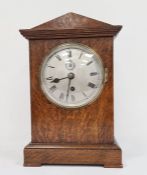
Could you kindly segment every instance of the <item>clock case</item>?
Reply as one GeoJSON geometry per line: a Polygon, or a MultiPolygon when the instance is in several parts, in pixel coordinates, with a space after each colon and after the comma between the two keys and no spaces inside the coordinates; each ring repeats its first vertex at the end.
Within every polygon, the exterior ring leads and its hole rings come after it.
{"type": "Polygon", "coordinates": [[[114,137],[114,105],[113,90],[113,40],[115,35],[121,30],[122,26],[118,25],[115,26],[83,16],[73,13],[69,13],[30,29],[19,30],[20,32],[25,38],[29,40],[30,72],[30,83],[31,105],[31,141],[24,149],[24,166],[40,166],[46,164],[74,164],[101,165],[105,167],[122,167],[122,155],[120,147],[116,143],[114,137]],[[40,70],[45,57],[50,53],[52,49],[59,45],[65,43],[77,43],[86,45],[99,54],[102,59],[104,67],[108,69],[108,74],[107,81],[98,99],[89,105],[80,108],[72,109],[67,109],[59,107],[47,100],[47,99],[41,89],[40,78],[40,70]]]}

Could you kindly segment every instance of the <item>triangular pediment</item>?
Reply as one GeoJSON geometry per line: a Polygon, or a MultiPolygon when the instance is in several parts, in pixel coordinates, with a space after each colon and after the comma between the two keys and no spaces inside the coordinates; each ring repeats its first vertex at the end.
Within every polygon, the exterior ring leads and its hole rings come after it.
{"type": "Polygon", "coordinates": [[[106,28],[104,27],[109,28],[114,27],[111,25],[97,20],[87,17],[74,13],[71,12],[54,19],[42,24],[32,28],[32,29],[47,30],[52,30],[67,29],[90,28],[100,28],[98,27],[106,28]]]}
{"type": "Polygon", "coordinates": [[[25,37],[28,39],[50,39],[57,38],[55,39],[66,38],[80,38],[106,36],[113,36],[115,35],[121,30],[122,26],[118,25],[113,25],[83,16],[78,14],[72,13],[68,13],[64,15],[54,19],[47,22],[34,27],[30,29],[26,29],[20,30],[20,33],[25,37]]]}

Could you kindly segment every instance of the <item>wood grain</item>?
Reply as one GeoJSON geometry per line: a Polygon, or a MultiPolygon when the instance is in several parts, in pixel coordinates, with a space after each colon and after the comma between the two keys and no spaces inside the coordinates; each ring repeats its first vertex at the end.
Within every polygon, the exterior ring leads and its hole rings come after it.
{"type": "Polygon", "coordinates": [[[106,28],[97,28],[93,29],[89,28],[85,29],[81,28],[77,29],[69,29],[61,30],[63,29],[57,30],[29,30],[31,29],[20,30],[21,34],[26,37],[24,38],[31,39],[54,39],[71,38],[88,38],[102,36],[112,36],[116,35],[116,34],[121,28],[121,26],[115,26],[115,27],[110,29],[105,27],[106,28]]]}
{"type": "Polygon", "coordinates": [[[24,149],[24,153],[25,159],[24,166],[39,166],[49,164],[60,164],[60,165],[64,164],[69,165],[73,164],[92,165],[100,165],[105,167],[118,168],[122,167],[121,158],[121,151],[119,147],[117,145],[113,144],[109,144],[85,145],[48,145],[49,144],[42,145],[34,144],[30,144],[24,149]]]}
{"type": "Polygon", "coordinates": [[[39,166],[43,164],[99,164],[105,167],[122,167],[121,156],[121,149],[115,144],[114,137],[114,133],[113,88],[113,36],[117,34],[121,28],[121,26],[115,26],[79,15],[72,13],[70,13],[28,30],[20,30],[21,34],[26,37],[29,41],[30,66],[31,112],[31,142],[24,150],[24,166],[39,166]],[[91,48],[101,56],[104,67],[108,68],[108,79],[99,98],[91,104],[77,109],[66,109],[59,107],[47,100],[41,89],[40,80],[40,72],[42,64],[46,56],[57,46],[64,43],[68,43],[70,42],[84,44],[91,48]]]}
{"type": "Polygon", "coordinates": [[[88,38],[102,36],[113,36],[115,35],[121,30],[122,26],[118,25],[115,26],[99,21],[80,15],[73,13],[69,13],[50,21],[35,27],[31,29],[20,30],[20,33],[25,37],[28,39],[53,39],[72,38],[88,38]]]}
{"type": "Polygon", "coordinates": [[[45,142],[53,143],[57,142],[62,143],[95,143],[113,143],[114,139],[113,132],[113,95],[112,58],[112,38],[96,38],[98,39],[93,39],[57,40],[41,40],[43,41],[36,40],[30,41],[31,71],[31,83],[32,119],[32,142],[36,142],[47,143],[45,142]],[[40,85],[40,69],[43,61],[45,57],[49,54],[52,49],[60,44],[69,42],[74,42],[84,44],[90,47],[100,54],[105,67],[109,69],[108,81],[105,85],[103,90],[99,98],[95,102],[90,105],[81,108],[73,109],[66,109],[59,107],[52,103],[48,101],[44,94],[42,92],[40,85]]]}

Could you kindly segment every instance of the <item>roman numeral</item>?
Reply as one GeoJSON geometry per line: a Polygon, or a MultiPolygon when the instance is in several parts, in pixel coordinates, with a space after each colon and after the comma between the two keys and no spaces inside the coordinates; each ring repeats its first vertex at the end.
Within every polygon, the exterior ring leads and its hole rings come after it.
{"type": "Polygon", "coordinates": [[[82,92],[83,96],[87,98],[87,94],[86,96],[85,92],[82,92]]]}
{"type": "Polygon", "coordinates": [[[50,66],[47,67],[54,68],[56,67],[50,66]]]}
{"type": "Polygon", "coordinates": [[[98,75],[98,72],[92,72],[91,71],[90,76],[93,76],[98,75]]]}
{"type": "Polygon", "coordinates": [[[68,52],[68,56],[71,57],[72,57],[72,51],[70,50],[66,51],[68,52]]]}
{"type": "Polygon", "coordinates": [[[53,80],[53,76],[49,77],[47,77],[46,80],[53,80]]]}
{"type": "Polygon", "coordinates": [[[78,59],[82,59],[81,58],[83,54],[83,52],[81,52],[78,58],[78,59]]]}
{"type": "Polygon", "coordinates": [[[93,63],[93,61],[89,61],[86,65],[88,66],[89,65],[92,63],[93,63]]]}
{"type": "Polygon", "coordinates": [[[75,100],[75,96],[73,95],[71,95],[71,99],[73,103],[75,100]]]}
{"type": "Polygon", "coordinates": [[[93,83],[89,82],[88,85],[89,87],[93,88],[97,88],[97,86],[93,83]]]}
{"type": "Polygon", "coordinates": [[[61,93],[59,97],[60,100],[63,100],[64,98],[64,93],[61,93]]]}
{"type": "Polygon", "coordinates": [[[50,91],[53,93],[57,88],[54,84],[51,88],[50,86],[50,91]]]}
{"type": "Polygon", "coordinates": [[[60,56],[61,55],[57,55],[55,56],[60,62],[62,60],[60,56]]]}

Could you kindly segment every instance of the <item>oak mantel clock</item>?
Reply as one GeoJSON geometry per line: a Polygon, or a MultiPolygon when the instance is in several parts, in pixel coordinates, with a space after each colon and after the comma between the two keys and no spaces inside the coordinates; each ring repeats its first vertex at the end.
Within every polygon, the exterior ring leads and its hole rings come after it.
{"type": "Polygon", "coordinates": [[[44,164],[89,164],[102,165],[105,167],[122,167],[121,156],[121,150],[114,140],[113,91],[113,37],[121,30],[122,26],[115,26],[73,13],[69,13],[40,25],[30,29],[20,30],[20,33],[29,40],[30,63],[31,95],[31,143],[26,146],[24,150],[24,166],[40,166],[44,164]]]}

